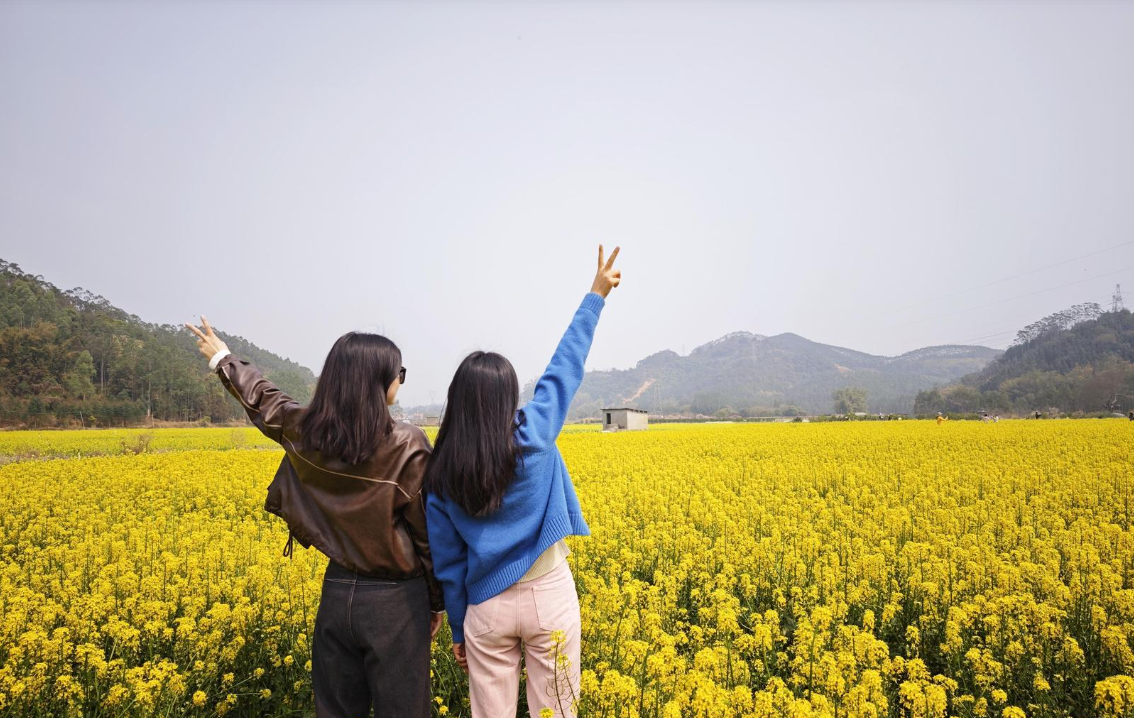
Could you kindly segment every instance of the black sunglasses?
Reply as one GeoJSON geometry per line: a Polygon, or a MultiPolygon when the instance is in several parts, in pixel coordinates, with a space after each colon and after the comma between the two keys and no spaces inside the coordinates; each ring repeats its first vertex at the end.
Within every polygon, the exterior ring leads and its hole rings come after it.
{"type": "Polygon", "coordinates": [[[399,383],[404,384],[406,379],[406,374],[407,370],[405,366],[401,366],[398,376],[399,380],[399,383]]]}

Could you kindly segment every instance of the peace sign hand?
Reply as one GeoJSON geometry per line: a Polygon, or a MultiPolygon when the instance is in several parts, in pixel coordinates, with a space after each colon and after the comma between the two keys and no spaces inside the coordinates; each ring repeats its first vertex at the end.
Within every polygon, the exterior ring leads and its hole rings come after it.
{"type": "Polygon", "coordinates": [[[187,323],[184,325],[197,336],[197,345],[200,351],[207,359],[211,360],[215,354],[221,351],[228,351],[228,348],[224,341],[217,337],[208,321],[206,317],[202,315],[201,318],[202,325],[205,331],[204,333],[192,324],[187,323]]]}
{"type": "Polygon", "coordinates": [[[616,247],[604,264],[604,252],[603,247],[600,243],[598,254],[598,269],[591,290],[604,298],[608,296],[611,289],[619,285],[622,272],[613,268],[614,262],[621,248],[616,247]]]}

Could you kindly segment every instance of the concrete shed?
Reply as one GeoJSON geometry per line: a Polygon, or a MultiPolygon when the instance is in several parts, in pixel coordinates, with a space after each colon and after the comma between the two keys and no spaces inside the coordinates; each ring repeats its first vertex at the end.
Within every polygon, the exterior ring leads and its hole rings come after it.
{"type": "Polygon", "coordinates": [[[603,413],[603,431],[638,430],[646,430],[648,426],[648,413],[643,410],[628,408],[604,408],[603,413]]]}

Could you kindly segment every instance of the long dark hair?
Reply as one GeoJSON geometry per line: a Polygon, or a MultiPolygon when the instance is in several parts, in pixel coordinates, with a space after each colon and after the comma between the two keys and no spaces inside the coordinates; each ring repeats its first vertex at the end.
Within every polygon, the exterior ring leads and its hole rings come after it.
{"type": "Polygon", "coordinates": [[[387,405],[387,391],[400,372],[402,358],[399,348],[389,339],[380,335],[356,332],[350,332],[339,338],[328,353],[312,399],[300,420],[299,427],[305,447],[348,464],[359,464],[373,456],[382,440],[389,434],[393,424],[387,405]]]}
{"type": "Polygon", "coordinates": [[[444,415],[424,478],[426,490],[454,501],[469,515],[479,517],[487,515],[499,508],[505,491],[513,479],[518,458],[518,448],[514,439],[515,421],[519,398],[519,387],[515,370],[506,358],[496,353],[479,351],[471,353],[461,362],[449,387],[444,415]]]}

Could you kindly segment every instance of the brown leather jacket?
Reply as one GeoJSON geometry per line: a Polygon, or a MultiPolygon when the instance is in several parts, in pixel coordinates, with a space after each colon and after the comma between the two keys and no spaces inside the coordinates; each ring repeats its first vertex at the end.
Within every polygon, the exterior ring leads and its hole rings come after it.
{"type": "Polygon", "coordinates": [[[313,546],[344,568],[371,576],[398,579],[425,576],[433,612],[443,610],[443,595],[433,573],[427,534],[422,489],[424,470],[432,447],[420,428],[401,422],[394,422],[391,432],[373,457],[363,464],[351,465],[322,457],[318,452],[305,449],[297,426],[303,407],[263,376],[255,366],[230,354],[217,362],[216,371],[227,390],[242,403],[250,419],[267,437],[281,444],[286,453],[269,487],[264,509],[285,519],[290,531],[288,551],[292,536],[305,547],[313,546]]]}

